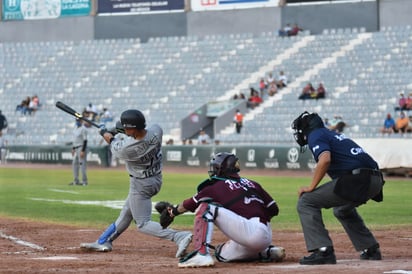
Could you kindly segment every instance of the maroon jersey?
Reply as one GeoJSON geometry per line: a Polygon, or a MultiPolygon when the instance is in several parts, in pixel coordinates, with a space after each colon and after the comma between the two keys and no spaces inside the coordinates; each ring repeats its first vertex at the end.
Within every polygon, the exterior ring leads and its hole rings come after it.
{"type": "Polygon", "coordinates": [[[259,217],[263,223],[270,221],[270,219],[278,214],[278,206],[274,200],[258,183],[245,178],[232,178],[228,179],[216,177],[212,177],[211,179],[204,182],[198,187],[198,193],[192,197],[183,201],[184,208],[190,211],[194,212],[198,206],[201,198],[212,198],[214,203],[217,203],[239,215],[249,219],[253,217],[259,217]]]}

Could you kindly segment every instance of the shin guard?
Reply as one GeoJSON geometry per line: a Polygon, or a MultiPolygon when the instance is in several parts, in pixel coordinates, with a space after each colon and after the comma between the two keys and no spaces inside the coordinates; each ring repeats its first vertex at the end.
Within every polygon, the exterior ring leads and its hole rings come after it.
{"type": "Polygon", "coordinates": [[[214,221],[217,215],[217,211],[218,207],[214,206],[214,212],[211,212],[209,203],[203,202],[199,206],[196,212],[194,228],[194,248],[201,254],[209,254],[209,247],[213,247],[209,244],[211,243],[214,225],[214,221]]]}

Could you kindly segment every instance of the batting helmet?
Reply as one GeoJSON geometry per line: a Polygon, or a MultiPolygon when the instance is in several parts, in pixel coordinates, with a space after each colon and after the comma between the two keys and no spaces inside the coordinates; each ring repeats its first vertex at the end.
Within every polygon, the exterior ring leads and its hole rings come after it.
{"type": "Polygon", "coordinates": [[[324,125],[323,121],[320,116],[316,113],[310,113],[306,111],[294,120],[291,126],[294,131],[294,137],[297,143],[302,147],[306,145],[307,145],[307,137],[311,131],[312,131],[317,128],[321,128],[325,126],[324,125]]]}
{"type": "Polygon", "coordinates": [[[211,159],[210,164],[209,172],[209,176],[220,176],[224,177],[225,176],[230,177],[230,175],[232,175],[237,174],[240,170],[240,166],[238,158],[233,154],[231,153],[225,152],[221,152],[223,153],[218,153],[211,159]]]}
{"type": "Polygon", "coordinates": [[[144,129],[146,127],[146,123],[145,118],[142,112],[138,110],[134,109],[130,109],[125,111],[121,114],[120,120],[123,127],[126,128],[144,129]]]}

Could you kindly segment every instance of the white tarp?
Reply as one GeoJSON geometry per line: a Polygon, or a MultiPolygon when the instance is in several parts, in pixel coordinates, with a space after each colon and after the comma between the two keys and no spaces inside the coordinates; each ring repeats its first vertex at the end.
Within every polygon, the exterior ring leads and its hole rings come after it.
{"type": "Polygon", "coordinates": [[[380,169],[407,168],[412,168],[412,140],[408,134],[404,139],[396,138],[370,139],[359,139],[355,140],[358,144],[378,162],[380,169]]]}

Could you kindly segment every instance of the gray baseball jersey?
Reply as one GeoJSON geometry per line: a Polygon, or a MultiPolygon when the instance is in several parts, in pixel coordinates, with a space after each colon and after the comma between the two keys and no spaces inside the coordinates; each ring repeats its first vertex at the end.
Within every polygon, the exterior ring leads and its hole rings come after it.
{"type": "Polygon", "coordinates": [[[83,126],[77,127],[73,130],[73,147],[77,148],[78,147],[82,147],[85,140],[87,140],[87,135],[88,131],[86,127],[82,125],[83,126]]]}
{"type": "Polygon", "coordinates": [[[146,136],[141,140],[137,140],[130,136],[122,135],[123,138],[115,138],[111,144],[111,149],[113,156],[114,156],[125,161],[127,169],[130,175],[136,178],[146,178],[161,174],[162,166],[162,153],[161,149],[163,130],[159,125],[155,124],[148,128],[146,136]]]}

